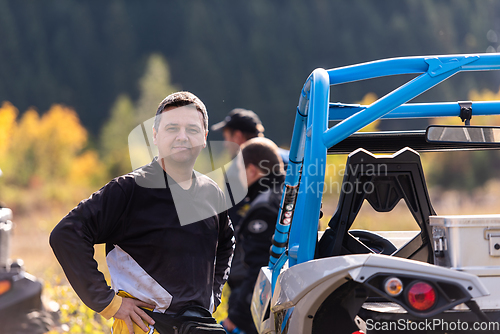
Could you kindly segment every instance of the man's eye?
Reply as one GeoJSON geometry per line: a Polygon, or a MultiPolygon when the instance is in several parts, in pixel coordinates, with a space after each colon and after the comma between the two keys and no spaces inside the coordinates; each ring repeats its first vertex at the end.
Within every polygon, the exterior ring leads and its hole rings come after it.
{"type": "Polygon", "coordinates": [[[175,127],[168,127],[167,126],[166,131],[171,132],[177,131],[177,128],[175,127]]]}
{"type": "Polygon", "coordinates": [[[192,128],[194,129],[188,129],[188,132],[194,134],[200,133],[199,132],[199,130],[197,129],[192,128]]]}

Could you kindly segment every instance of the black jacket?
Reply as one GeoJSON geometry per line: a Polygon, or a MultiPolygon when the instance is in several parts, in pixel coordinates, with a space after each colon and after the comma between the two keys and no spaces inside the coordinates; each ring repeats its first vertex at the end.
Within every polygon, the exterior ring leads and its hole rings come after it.
{"type": "Polygon", "coordinates": [[[116,178],[82,202],[60,221],[51,233],[50,243],[71,284],[84,303],[93,310],[100,312],[109,305],[118,290],[123,290],[146,302],[154,303],[159,311],[176,312],[187,305],[196,304],[212,310],[219,304],[222,288],[228,276],[234,244],[233,229],[227,215],[224,195],[212,180],[202,175],[195,176],[191,189],[184,190],[177,185],[166,186],[164,170],[155,161],[129,174],[116,178]],[[93,257],[93,244],[106,243],[106,257],[111,276],[113,289],[108,286],[93,257]],[[188,203],[192,211],[199,214],[201,220],[188,224],[180,223],[176,208],[179,203],[188,203]]]}
{"type": "Polygon", "coordinates": [[[284,176],[269,176],[261,178],[249,187],[246,202],[246,212],[242,218],[237,236],[237,243],[243,251],[242,257],[245,267],[245,278],[236,292],[237,296],[231,296],[231,300],[236,300],[228,310],[228,318],[239,328],[248,333],[252,333],[255,331],[250,311],[250,307],[254,286],[258,276],[261,267],[268,265],[269,259],[269,252],[274,232],[281,199],[282,188],[284,180],[284,176]]]}

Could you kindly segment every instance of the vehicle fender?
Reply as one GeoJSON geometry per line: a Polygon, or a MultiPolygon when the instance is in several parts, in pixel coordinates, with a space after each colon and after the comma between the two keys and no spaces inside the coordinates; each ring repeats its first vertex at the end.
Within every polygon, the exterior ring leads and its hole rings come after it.
{"type": "Polygon", "coordinates": [[[348,279],[361,283],[376,273],[384,273],[411,275],[419,276],[425,279],[426,277],[454,282],[462,286],[475,298],[489,295],[489,291],[477,276],[469,273],[457,271],[449,268],[441,267],[417,261],[377,254],[358,254],[319,259],[310,261],[296,265],[282,272],[279,276],[271,303],[271,311],[274,312],[295,306],[299,300],[320,285],[327,290],[319,292],[327,296],[348,279]]]}
{"type": "Polygon", "coordinates": [[[254,287],[251,304],[251,309],[252,317],[256,326],[257,331],[262,334],[267,333],[274,332],[274,320],[271,312],[266,320],[267,311],[270,306],[272,283],[272,271],[267,267],[262,267],[254,287]]]}

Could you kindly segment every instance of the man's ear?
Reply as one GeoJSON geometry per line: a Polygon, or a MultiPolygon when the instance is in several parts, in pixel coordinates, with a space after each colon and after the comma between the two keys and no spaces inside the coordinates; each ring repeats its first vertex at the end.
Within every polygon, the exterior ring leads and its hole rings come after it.
{"type": "Polygon", "coordinates": [[[255,175],[256,169],[255,165],[254,165],[250,163],[246,165],[246,167],[248,170],[248,174],[252,175],[251,176],[255,175]]]}
{"type": "Polygon", "coordinates": [[[233,141],[239,145],[242,145],[247,140],[244,134],[241,130],[234,130],[233,133],[233,141]]]}
{"type": "Polygon", "coordinates": [[[261,169],[257,166],[251,163],[249,163],[247,167],[249,169],[251,177],[259,178],[262,174],[262,173],[261,169]]]}
{"type": "Polygon", "coordinates": [[[207,140],[208,132],[210,131],[206,130],[205,133],[204,139],[203,148],[205,148],[207,144],[207,140]]]}
{"type": "Polygon", "coordinates": [[[153,125],[153,141],[154,145],[157,145],[157,133],[155,128],[154,127],[153,125]]]}
{"type": "Polygon", "coordinates": [[[246,167],[247,183],[249,187],[251,185],[263,176],[263,174],[259,167],[251,163],[250,163],[245,166],[246,167]]]}

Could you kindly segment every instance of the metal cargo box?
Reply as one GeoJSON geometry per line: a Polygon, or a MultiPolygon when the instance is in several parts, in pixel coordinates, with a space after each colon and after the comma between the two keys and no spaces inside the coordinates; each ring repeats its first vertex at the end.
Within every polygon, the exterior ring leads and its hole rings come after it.
{"type": "Polygon", "coordinates": [[[500,215],[470,215],[466,216],[430,216],[430,224],[432,227],[434,255],[435,264],[462,270],[493,269],[500,270],[500,215]]]}

